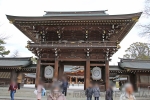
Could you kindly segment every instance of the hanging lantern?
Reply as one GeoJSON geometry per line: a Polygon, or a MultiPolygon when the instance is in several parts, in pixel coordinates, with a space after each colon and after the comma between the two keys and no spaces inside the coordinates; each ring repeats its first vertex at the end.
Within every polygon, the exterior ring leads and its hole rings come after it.
{"type": "Polygon", "coordinates": [[[101,78],[101,68],[97,67],[94,67],[92,70],[92,79],[95,80],[100,80],[101,78]]]}
{"type": "Polygon", "coordinates": [[[53,67],[51,66],[47,66],[46,68],[45,66],[44,77],[47,78],[52,79],[53,77],[53,67]]]}

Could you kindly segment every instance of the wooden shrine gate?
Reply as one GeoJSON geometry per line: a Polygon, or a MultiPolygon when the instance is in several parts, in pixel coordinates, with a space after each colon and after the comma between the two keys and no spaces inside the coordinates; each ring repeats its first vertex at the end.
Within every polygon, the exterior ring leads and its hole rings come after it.
{"type": "Polygon", "coordinates": [[[54,60],[56,61],[49,63],[48,64],[49,60],[45,58],[40,58],[42,59],[38,59],[37,70],[36,69],[37,76],[36,76],[37,78],[36,82],[40,81],[38,79],[40,79],[41,76],[43,80],[44,77],[43,74],[42,75],[40,74],[43,73],[43,69],[47,66],[49,66],[49,65],[54,67],[55,71],[54,69],[54,77],[58,79],[63,76],[64,69],[64,65],[80,65],[85,66],[84,69],[84,81],[85,79],[84,84],[84,85],[86,89],[89,85],[89,84],[92,80],[91,76],[91,72],[92,68],[96,66],[101,68],[102,70],[102,80],[98,81],[96,81],[100,83],[100,85],[104,85],[105,87],[105,84],[107,88],[108,87],[109,81],[109,61],[105,60],[107,61],[103,60],[95,62],[95,60],[93,61],[89,59],[85,59],[79,60],[80,59],[71,60],[73,59],[68,60],[70,59],[66,60],[56,59],[54,60]]]}
{"type": "Polygon", "coordinates": [[[45,15],[40,17],[33,17],[15,16],[11,16],[7,15],[7,18],[11,21],[9,22],[13,24],[28,37],[32,41],[28,41],[27,48],[38,57],[38,62],[36,72],[36,83],[37,85],[40,78],[44,79],[47,84],[50,80],[44,77],[44,67],[51,65],[54,69],[54,78],[59,78],[57,77],[63,73],[58,70],[62,68],[61,63],[64,62],[77,61],[75,62],[81,61],[85,63],[85,87],[88,87],[90,81],[95,81],[91,77],[91,69],[96,66],[102,68],[102,78],[97,80],[101,84],[105,86],[107,90],[109,83],[109,65],[110,57],[120,48],[119,44],[125,36],[130,30],[138,20],[141,15],[141,12],[139,13],[120,15],[108,15],[105,10],[103,11],[94,11],[72,12],[51,12],[47,11],[45,15]]]}

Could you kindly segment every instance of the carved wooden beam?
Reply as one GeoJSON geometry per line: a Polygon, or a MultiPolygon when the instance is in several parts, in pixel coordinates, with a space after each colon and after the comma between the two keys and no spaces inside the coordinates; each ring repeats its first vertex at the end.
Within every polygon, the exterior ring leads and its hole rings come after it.
{"type": "Polygon", "coordinates": [[[90,64],[90,66],[104,66],[105,68],[105,64],[90,64]]]}
{"type": "Polygon", "coordinates": [[[54,63],[41,63],[41,65],[54,65],[54,63]]]}

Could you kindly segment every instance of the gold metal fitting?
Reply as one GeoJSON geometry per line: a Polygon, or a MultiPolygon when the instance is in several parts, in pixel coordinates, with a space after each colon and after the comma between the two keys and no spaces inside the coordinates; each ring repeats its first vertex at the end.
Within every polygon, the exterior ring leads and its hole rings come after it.
{"type": "Polygon", "coordinates": [[[139,19],[138,17],[133,17],[132,20],[133,21],[137,22],[139,19]]]}
{"type": "Polygon", "coordinates": [[[117,45],[117,49],[120,49],[121,47],[118,43],[117,45]]]}

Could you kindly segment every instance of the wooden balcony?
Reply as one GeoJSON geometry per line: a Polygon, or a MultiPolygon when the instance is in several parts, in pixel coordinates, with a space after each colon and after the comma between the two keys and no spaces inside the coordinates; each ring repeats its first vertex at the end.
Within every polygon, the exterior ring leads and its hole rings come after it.
{"type": "Polygon", "coordinates": [[[69,42],[67,41],[62,42],[54,41],[50,41],[52,42],[40,43],[28,43],[28,47],[31,48],[82,48],[80,49],[85,48],[117,48],[117,43],[115,42],[110,41],[108,42],[101,42],[97,41],[99,42],[94,41],[86,42],[70,41],[69,42]]]}

